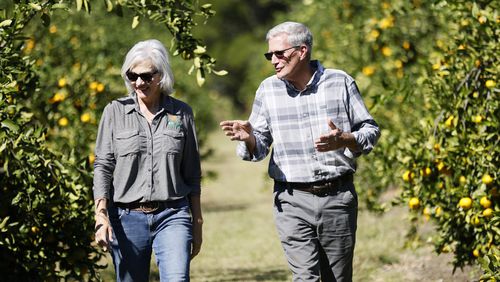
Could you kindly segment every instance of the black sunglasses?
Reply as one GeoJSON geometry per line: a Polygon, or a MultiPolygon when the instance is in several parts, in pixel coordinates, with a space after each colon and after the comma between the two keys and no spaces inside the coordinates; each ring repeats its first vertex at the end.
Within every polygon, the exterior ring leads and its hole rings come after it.
{"type": "Polygon", "coordinates": [[[132,82],[134,82],[140,77],[142,81],[147,82],[151,82],[153,78],[153,77],[158,71],[149,72],[141,73],[140,74],[129,71],[127,71],[126,74],[127,78],[132,82]]]}
{"type": "Polygon", "coordinates": [[[281,50],[270,52],[264,54],[265,58],[270,61],[272,59],[273,53],[278,59],[282,59],[284,56],[285,51],[295,48],[301,47],[299,46],[294,46],[283,50],[281,50]]]}

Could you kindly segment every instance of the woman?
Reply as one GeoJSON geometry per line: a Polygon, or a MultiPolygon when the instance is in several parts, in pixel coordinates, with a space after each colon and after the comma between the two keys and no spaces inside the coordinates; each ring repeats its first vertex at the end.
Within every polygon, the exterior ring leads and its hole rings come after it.
{"type": "Polygon", "coordinates": [[[154,250],[161,281],[189,281],[189,261],[200,252],[202,240],[202,217],[200,205],[200,190],[201,168],[192,110],[188,105],[169,96],[173,91],[174,82],[167,51],[159,40],[147,40],[135,44],[128,53],[122,66],[121,73],[129,92],[129,96],[115,100],[106,106],[101,119],[96,142],[94,170],[94,196],[96,211],[96,242],[106,250],[110,247],[118,281],[148,281],[151,255],[154,250]]]}

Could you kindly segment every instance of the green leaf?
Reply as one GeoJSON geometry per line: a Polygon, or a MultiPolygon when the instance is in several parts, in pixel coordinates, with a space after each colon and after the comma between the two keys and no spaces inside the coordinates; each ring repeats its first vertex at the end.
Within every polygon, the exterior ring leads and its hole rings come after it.
{"type": "Polygon", "coordinates": [[[135,16],[133,19],[131,27],[133,28],[131,29],[134,29],[138,26],[139,22],[139,16],[135,16]]]}
{"type": "Polygon", "coordinates": [[[476,19],[478,15],[479,13],[479,9],[476,3],[473,3],[472,14],[476,19]]]}
{"type": "Polygon", "coordinates": [[[76,0],[77,10],[78,11],[80,11],[82,7],[83,3],[83,0],[76,0]]]}
{"type": "Polygon", "coordinates": [[[217,71],[213,70],[211,71],[216,75],[220,76],[224,76],[228,74],[228,71],[224,70],[217,71]]]}
{"type": "Polygon", "coordinates": [[[5,20],[1,22],[0,23],[0,27],[9,26],[12,22],[12,20],[10,19],[6,20],[5,20]]]}
{"type": "Polygon", "coordinates": [[[89,0],[83,0],[83,2],[86,12],[90,12],[90,5],[88,1],[89,0]]]}
{"type": "Polygon", "coordinates": [[[193,52],[196,54],[202,54],[206,52],[206,48],[203,46],[198,46],[200,45],[196,46],[196,48],[193,52]]]}
{"type": "Polygon", "coordinates": [[[201,62],[200,57],[195,57],[193,63],[195,67],[199,69],[201,66],[201,62]]]}
{"type": "Polygon", "coordinates": [[[107,12],[111,12],[113,9],[113,4],[111,0],[106,0],[105,3],[107,12]]]}
{"type": "Polygon", "coordinates": [[[4,127],[8,128],[10,131],[17,132],[19,129],[19,125],[16,124],[16,123],[9,119],[8,119],[1,122],[1,126],[4,127]]]}
{"type": "Polygon", "coordinates": [[[38,11],[40,11],[42,8],[39,4],[33,3],[29,3],[29,6],[38,11]]]}
{"type": "Polygon", "coordinates": [[[12,199],[11,204],[11,205],[15,206],[16,205],[20,202],[24,195],[24,193],[19,193],[12,199]]]}
{"type": "Polygon", "coordinates": [[[69,10],[69,8],[67,4],[63,3],[60,3],[52,5],[51,9],[52,8],[53,9],[58,9],[69,10]]]}
{"type": "Polygon", "coordinates": [[[200,86],[200,87],[204,84],[205,80],[204,73],[203,74],[203,69],[198,69],[197,72],[196,77],[198,86],[200,86]]]}
{"type": "Polygon", "coordinates": [[[4,231],[4,229],[6,225],[9,218],[9,216],[6,216],[2,221],[0,224],[0,231],[4,231]]]}

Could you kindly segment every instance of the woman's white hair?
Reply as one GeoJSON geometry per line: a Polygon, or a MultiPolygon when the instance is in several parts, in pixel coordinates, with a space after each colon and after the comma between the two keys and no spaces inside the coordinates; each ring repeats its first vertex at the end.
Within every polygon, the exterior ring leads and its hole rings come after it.
{"type": "Polygon", "coordinates": [[[151,39],[149,40],[141,41],[137,43],[128,51],[121,69],[121,75],[124,80],[129,93],[129,95],[135,96],[135,92],[130,81],[129,80],[126,75],[127,71],[139,64],[145,61],[150,61],[153,66],[156,70],[161,75],[161,79],[159,83],[161,91],[164,95],[169,95],[174,92],[173,86],[174,84],[174,77],[170,65],[168,52],[160,41],[155,39],[151,39]]]}
{"type": "Polygon", "coordinates": [[[284,33],[288,35],[288,43],[293,46],[297,46],[303,44],[307,46],[310,51],[308,52],[311,53],[312,51],[313,41],[313,37],[311,32],[308,27],[301,23],[287,21],[277,25],[268,31],[266,37],[266,41],[268,41],[272,38],[284,33]]]}

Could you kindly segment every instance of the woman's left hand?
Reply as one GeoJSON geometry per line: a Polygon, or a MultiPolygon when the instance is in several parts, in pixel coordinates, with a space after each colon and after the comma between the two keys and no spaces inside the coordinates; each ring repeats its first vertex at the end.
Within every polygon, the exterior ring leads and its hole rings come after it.
{"type": "Polygon", "coordinates": [[[191,255],[191,259],[193,259],[200,252],[202,244],[202,230],[203,220],[201,219],[194,219],[193,222],[193,237],[191,255]]]}

